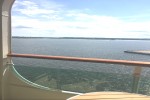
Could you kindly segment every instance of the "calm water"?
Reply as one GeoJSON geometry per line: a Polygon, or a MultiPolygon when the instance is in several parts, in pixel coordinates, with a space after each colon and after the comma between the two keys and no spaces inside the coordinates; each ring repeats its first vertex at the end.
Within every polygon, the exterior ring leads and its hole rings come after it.
{"type": "MultiPolygon", "coordinates": [[[[14,63],[17,69],[20,73],[22,75],[29,80],[38,84],[53,88],[79,92],[84,92],[104,90],[109,90],[126,91],[131,92],[132,82],[133,79],[132,74],[134,67],[131,67],[122,65],[106,64],[93,63],[77,62],[68,61],[46,60],[32,59],[22,58],[13,58],[14,63]],[[109,82],[106,86],[98,83],[106,83],[109,81],[113,82],[113,84],[109,82]],[[79,84],[72,84],[76,81],[79,84]],[[43,81],[47,77],[48,81],[43,81]],[[57,86],[53,85],[56,81],[57,86]],[[114,83],[118,81],[123,83],[114,83]],[[67,81],[68,80],[73,80],[66,82],[65,77],[67,81]],[[62,80],[62,75],[64,80],[62,80]],[[81,85],[85,82],[83,86],[81,85]],[[121,84],[120,86],[117,84],[121,84]],[[107,88],[100,88],[105,87],[107,88]]],[[[12,51],[16,53],[26,53],[37,54],[50,55],[65,56],[86,57],[103,58],[114,59],[135,60],[146,61],[150,61],[150,55],[146,55],[134,54],[124,53],[125,50],[150,50],[150,41],[136,40],[97,40],[75,39],[38,39],[28,38],[30,39],[24,38],[12,38],[12,51]]],[[[144,88],[149,87],[149,83],[141,83],[141,93],[148,94],[149,90],[144,88]]],[[[150,77],[150,68],[143,68],[142,76],[146,77],[150,77]]]]}
{"type": "Polygon", "coordinates": [[[27,39],[19,38],[21,39],[15,38],[13,38],[12,43],[12,51],[18,53],[32,53],[36,54],[55,55],[73,56],[82,57],[92,57],[101,58],[120,59],[135,60],[139,60],[150,61],[150,56],[141,55],[124,53],[125,50],[150,50],[150,45],[149,47],[150,41],[136,40],[93,40],[69,39],[27,39]]]}
{"type": "MultiPolygon", "coordinates": [[[[13,38],[12,43],[12,51],[16,53],[25,53],[38,54],[49,55],[66,56],[85,57],[103,58],[114,59],[134,60],[145,61],[150,61],[150,55],[142,55],[138,54],[124,53],[125,50],[150,50],[150,41],[136,40],[96,40],[76,39],[37,39],[27,38],[29,39],[23,38],[13,38]]],[[[134,67],[128,67],[130,68],[124,67],[117,67],[119,66],[123,66],[123,65],[103,64],[93,63],[73,62],[62,61],[50,60],[40,60],[20,58],[21,59],[16,58],[18,59],[14,59],[14,63],[19,65],[23,65],[30,66],[54,68],[67,69],[87,70],[88,71],[97,71],[123,73],[132,73],[133,70],[130,70],[134,67]]],[[[149,68],[145,68],[143,75],[149,75],[149,68]]]]}

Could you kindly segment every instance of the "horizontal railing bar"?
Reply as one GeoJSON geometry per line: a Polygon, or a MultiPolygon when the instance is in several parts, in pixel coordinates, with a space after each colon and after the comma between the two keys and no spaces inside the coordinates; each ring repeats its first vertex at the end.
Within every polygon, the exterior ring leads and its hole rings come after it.
{"type": "Polygon", "coordinates": [[[30,54],[22,54],[12,53],[7,55],[10,57],[15,57],[28,58],[32,58],[43,59],[47,59],[60,60],[73,61],[88,62],[100,63],[115,64],[119,64],[126,65],[135,66],[146,67],[150,67],[150,62],[137,61],[123,60],[106,59],[94,58],[87,58],[75,57],[61,56],[56,56],[44,55],[30,54]]]}

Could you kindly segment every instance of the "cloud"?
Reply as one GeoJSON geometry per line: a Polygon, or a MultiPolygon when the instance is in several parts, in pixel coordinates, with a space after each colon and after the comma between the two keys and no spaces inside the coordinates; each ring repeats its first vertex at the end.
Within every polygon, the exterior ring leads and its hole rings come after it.
{"type": "Polygon", "coordinates": [[[26,29],[31,28],[33,27],[21,26],[16,26],[13,28],[28,28],[26,29]]]}
{"type": "Polygon", "coordinates": [[[137,32],[146,33],[150,33],[147,31],[126,31],[129,32],[137,32]]]}
{"type": "MultiPolygon", "coordinates": [[[[43,0],[44,1],[40,4],[38,1],[38,3],[36,2],[24,0],[25,1],[18,1],[20,0],[16,1],[13,7],[13,12],[15,12],[23,15],[26,16],[32,17],[37,16],[35,17],[40,16],[38,17],[43,16],[47,16],[47,17],[52,15],[53,16],[59,12],[57,7],[61,7],[61,5],[57,4],[55,4],[52,2],[47,3],[47,4],[45,2],[47,1],[43,0]],[[46,5],[48,4],[49,4],[50,5],[46,5]],[[44,4],[44,7],[43,5],[44,4]]],[[[37,0],[39,1],[40,1],[41,0],[37,0]]]]}
{"type": "Polygon", "coordinates": [[[145,32],[149,33],[150,32],[149,25],[150,27],[150,22],[148,21],[128,21],[127,19],[110,16],[99,15],[93,14],[89,14],[83,10],[69,9],[65,9],[65,5],[56,3],[49,0],[39,0],[39,2],[35,1],[27,1],[29,0],[22,1],[18,1],[20,0],[16,1],[14,7],[13,5],[12,17],[13,35],[16,36],[33,36],[60,37],[111,37],[128,37],[126,38],[133,37],[137,38],[140,37],[146,37],[149,35],[145,35],[145,32]],[[39,3],[43,1],[44,2],[42,5],[39,3]]]}

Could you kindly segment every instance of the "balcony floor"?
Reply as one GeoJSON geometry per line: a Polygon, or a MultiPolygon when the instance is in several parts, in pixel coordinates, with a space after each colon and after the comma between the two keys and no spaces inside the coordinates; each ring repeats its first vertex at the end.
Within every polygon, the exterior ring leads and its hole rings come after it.
{"type": "Polygon", "coordinates": [[[150,100],[150,96],[143,95],[130,93],[122,92],[90,92],[92,93],[88,93],[75,96],[68,99],[69,100],[150,100]]]}

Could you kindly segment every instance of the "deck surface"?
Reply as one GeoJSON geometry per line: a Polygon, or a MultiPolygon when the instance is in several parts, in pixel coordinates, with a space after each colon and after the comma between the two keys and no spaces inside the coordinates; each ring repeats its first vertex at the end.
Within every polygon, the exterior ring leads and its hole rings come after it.
{"type": "Polygon", "coordinates": [[[69,100],[150,100],[150,96],[148,96],[137,94],[122,92],[91,92],[93,93],[88,93],[75,96],[68,99],[69,100]]]}

